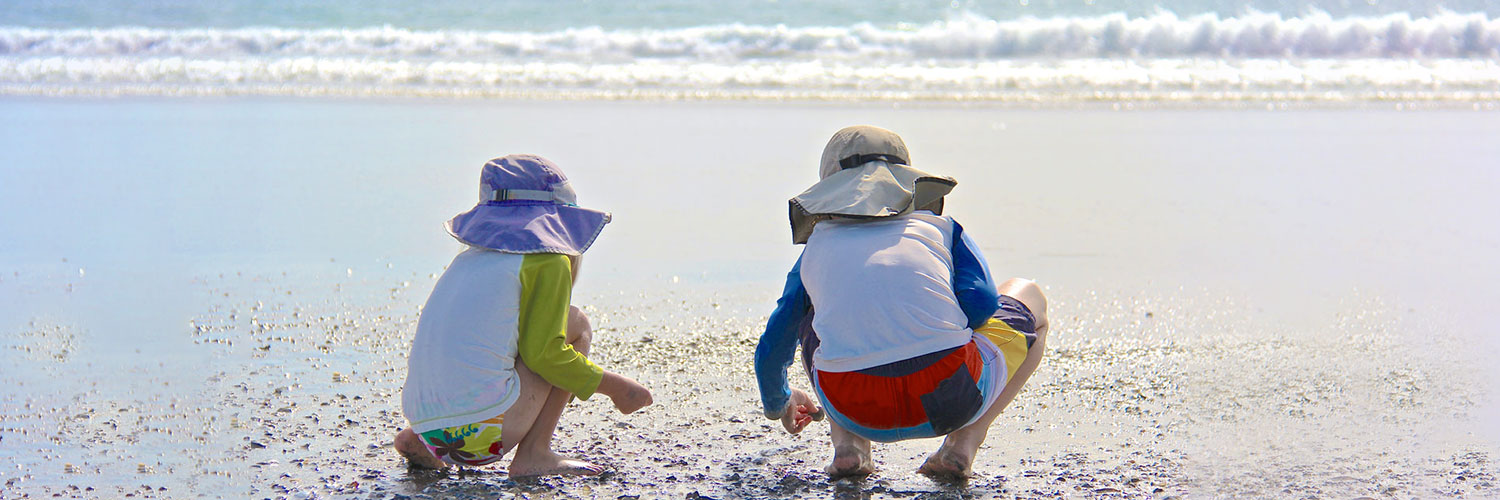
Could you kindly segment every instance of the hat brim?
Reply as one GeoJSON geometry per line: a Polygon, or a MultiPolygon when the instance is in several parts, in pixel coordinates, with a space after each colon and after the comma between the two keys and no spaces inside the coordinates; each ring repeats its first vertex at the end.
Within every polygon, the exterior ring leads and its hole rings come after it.
{"type": "Polygon", "coordinates": [[[580,256],[591,246],[611,218],[609,213],[574,206],[546,203],[542,204],[482,204],[449,220],[444,226],[451,236],[466,244],[502,252],[519,254],[552,253],[580,256]]]}
{"type": "Polygon", "coordinates": [[[858,219],[872,219],[905,215],[945,197],[956,185],[956,179],[930,174],[906,165],[873,162],[858,167],[842,170],[826,177],[789,201],[789,212],[794,244],[805,243],[818,222],[835,218],[858,219]]]}

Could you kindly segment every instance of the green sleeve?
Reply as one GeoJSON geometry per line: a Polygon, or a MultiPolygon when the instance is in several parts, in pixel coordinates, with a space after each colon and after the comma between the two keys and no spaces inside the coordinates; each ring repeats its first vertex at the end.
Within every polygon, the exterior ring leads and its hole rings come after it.
{"type": "Polygon", "coordinates": [[[571,292],[571,266],[568,257],[560,254],[529,254],[524,257],[520,272],[521,288],[518,343],[520,357],[527,367],[551,384],[586,400],[596,391],[603,375],[603,370],[574,349],[565,339],[571,292]]]}

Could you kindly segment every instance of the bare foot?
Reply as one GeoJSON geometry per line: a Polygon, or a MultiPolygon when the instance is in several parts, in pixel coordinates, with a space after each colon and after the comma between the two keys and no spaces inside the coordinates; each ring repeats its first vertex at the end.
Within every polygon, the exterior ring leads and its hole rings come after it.
{"type": "Polygon", "coordinates": [[[957,482],[967,481],[972,472],[972,459],[945,447],[933,453],[917,471],[922,474],[937,480],[957,482]]]}
{"type": "Polygon", "coordinates": [[[833,462],[825,468],[825,472],[829,475],[830,479],[838,479],[846,477],[869,475],[875,471],[875,467],[868,451],[850,446],[848,447],[836,447],[833,462]]]}
{"type": "Polygon", "coordinates": [[[511,479],[558,475],[585,475],[589,476],[598,475],[604,472],[606,468],[600,465],[578,460],[569,459],[548,450],[544,452],[522,453],[518,450],[508,469],[511,479]]]}
{"type": "Polygon", "coordinates": [[[409,427],[400,432],[394,440],[393,447],[415,467],[437,469],[447,468],[447,464],[433,455],[409,427]]]}

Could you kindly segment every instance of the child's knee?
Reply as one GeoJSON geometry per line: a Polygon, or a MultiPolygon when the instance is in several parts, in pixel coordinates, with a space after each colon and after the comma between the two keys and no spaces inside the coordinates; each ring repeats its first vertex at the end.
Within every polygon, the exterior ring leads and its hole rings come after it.
{"type": "Polygon", "coordinates": [[[392,445],[398,453],[415,465],[432,468],[441,468],[446,465],[430,454],[420,437],[415,434],[409,427],[397,434],[392,445]]]}
{"type": "Polygon", "coordinates": [[[1022,302],[1032,314],[1035,320],[1035,324],[1038,330],[1044,330],[1048,323],[1047,318],[1047,300],[1039,285],[1032,280],[1021,278],[1011,278],[1000,285],[997,290],[1000,294],[1012,297],[1022,302]]]}
{"type": "Polygon", "coordinates": [[[399,451],[404,451],[406,449],[411,447],[413,440],[417,439],[415,433],[409,428],[405,428],[396,435],[393,441],[393,446],[399,451]]]}
{"type": "Polygon", "coordinates": [[[592,329],[590,321],[587,315],[580,309],[576,306],[570,306],[568,314],[567,327],[567,341],[577,349],[586,349],[591,342],[592,336],[592,329]]]}

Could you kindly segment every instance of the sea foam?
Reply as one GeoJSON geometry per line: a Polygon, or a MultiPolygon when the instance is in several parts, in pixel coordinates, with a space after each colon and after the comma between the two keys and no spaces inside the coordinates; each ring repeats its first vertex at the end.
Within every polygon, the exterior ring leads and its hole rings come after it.
{"type": "Polygon", "coordinates": [[[0,92],[16,94],[228,94],[480,95],[608,97],[757,97],[1003,99],[1036,94],[1081,95],[1122,92],[1162,95],[1183,94],[1194,100],[1254,98],[1256,92],[1290,93],[1315,100],[1334,100],[1413,92],[1460,100],[1492,99],[1500,83],[1500,22],[1481,14],[1443,13],[1415,19],[1407,15],[1335,18],[1320,12],[1289,18],[1263,12],[1223,18],[1211,14],[1188,17],[1162,12],[1145,18],[1114,15],[1078,18],[994,20],[970,14],[926,25],[815,27],[729,25],[647,30],[568,29],[548,32],[418,31],[392,27],[349,29],[178,29],[134,28],[76,29],[0,28],[0,92]]]}

